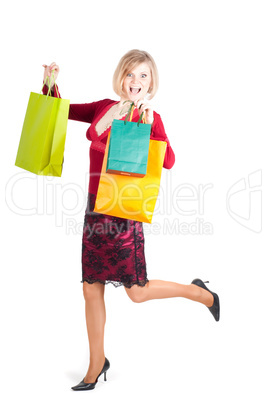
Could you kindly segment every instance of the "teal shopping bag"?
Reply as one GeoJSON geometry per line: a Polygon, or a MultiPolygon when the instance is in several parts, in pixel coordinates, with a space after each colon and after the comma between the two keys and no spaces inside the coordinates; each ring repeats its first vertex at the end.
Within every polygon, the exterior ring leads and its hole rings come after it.
{"type": "Polygon", "coordinates": [[[70,101],[65,99],[55,98],[49,95],[51,89],[49,85],[49,90],[47,95],[43,95],[31,92],[24,121],[15,164],[17,166],[38,175],[48,175],[61,177],[64,153],[65,143],[70,101]]]}
{"type": "Polygon", "coordinates": [[[115,119],[112,123],[110,137],[110,142],[108,151],[107,168],[106,173],[121,174],[131,176],[143,177],[146,175],[151,127],[151,124],[141,124],[143,113],[140,117],[139,121],[137,122],[128,121],[129,116],[132,116],[134,105],[133,102],[124,121],[115,119]]]}

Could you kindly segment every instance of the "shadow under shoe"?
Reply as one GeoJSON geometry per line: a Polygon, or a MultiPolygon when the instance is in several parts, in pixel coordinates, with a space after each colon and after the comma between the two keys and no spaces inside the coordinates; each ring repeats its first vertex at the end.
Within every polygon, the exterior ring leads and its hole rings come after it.
{"type": "Polygon", "coordinates": [[[85,383],[83,379],[77,386],[72,387],[72,390],[79,391],[90,390],[94,389],[98,381],[98,379],[104,372],[104,381],[106,381],[106,373],[107,371],[110,367],[110,363],[108,359],[106,358],[105,357],[105,362],[103,367],[100,373],[97,377],[95,382],[93,383],[85,383]]]}

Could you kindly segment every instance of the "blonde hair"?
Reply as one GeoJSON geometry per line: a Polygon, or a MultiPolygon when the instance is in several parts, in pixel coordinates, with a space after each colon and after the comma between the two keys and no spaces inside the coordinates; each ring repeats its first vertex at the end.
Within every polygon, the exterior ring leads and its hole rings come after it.
{"type": "Polygon", "coordinates": [[[149,95],[149,99],[152,99],[155,95],[157,91],[159,83],[158,72],[157,67],[154,60],[148,52],[140,50],[134,49],[129,51],[121,58],[115,71],[113,77],[113,89],[117,95],[122,96],[123,94],[123,87],[122,89],[123,82],[129,72],[134,68],[140,64],[145,62],[149,65],[151,73],[151,85],[148,91],[149,95]]]}

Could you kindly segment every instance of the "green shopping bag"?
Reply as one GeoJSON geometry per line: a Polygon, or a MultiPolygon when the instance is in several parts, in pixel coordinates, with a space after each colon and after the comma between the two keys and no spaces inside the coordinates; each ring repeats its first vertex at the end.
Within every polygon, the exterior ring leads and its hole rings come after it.
{"type": "Polygon", "coordinates": [[[134,103],[132,103],[128,113],[124,121],[115,119],[112,123],[110,137],[110,143],[108,152],[107,167],[106,173],[121,174],[131,176],[143,177],[146,175],[147,167],[149,145],[151,128],[151,124],[140,124],[143,117],[143,113],[140,117],[138,122],[132,122],[131,120],[134,108],[134,103]],[[128,121],[129,115],[130,117],[130,121],[128,121]]]}
{"type": "Polygon", "coordinates": [[[38,175],[56,176],[61,177],[64,152],[66,133],[69,111],[70,100],[55,98],[48,95],[51,91],[50,85],[51,81],[49,81],[49,87],[48,94],[46,95],[31,92],[25,117],[15,163],[15,165],[38,175]]]}

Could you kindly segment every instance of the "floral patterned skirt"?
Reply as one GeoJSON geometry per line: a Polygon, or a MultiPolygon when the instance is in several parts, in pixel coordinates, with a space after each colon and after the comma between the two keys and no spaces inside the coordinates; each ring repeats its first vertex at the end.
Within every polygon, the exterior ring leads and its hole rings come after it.
{"type": "Polygon", "coordinates": [[[144,241],[143,226],[142,222],[130,220],[93,212],[96,196],[93,194],[88,194],[88,202],[84,220],[82,247],[82,282],[86,281],[89,283],[99,282],[103,284],[111,283],[116,287],[123,285],[128,288],[136,284],[143,287],[148,282],[146,268],[146,264],[144,252],[144,241]]]}

